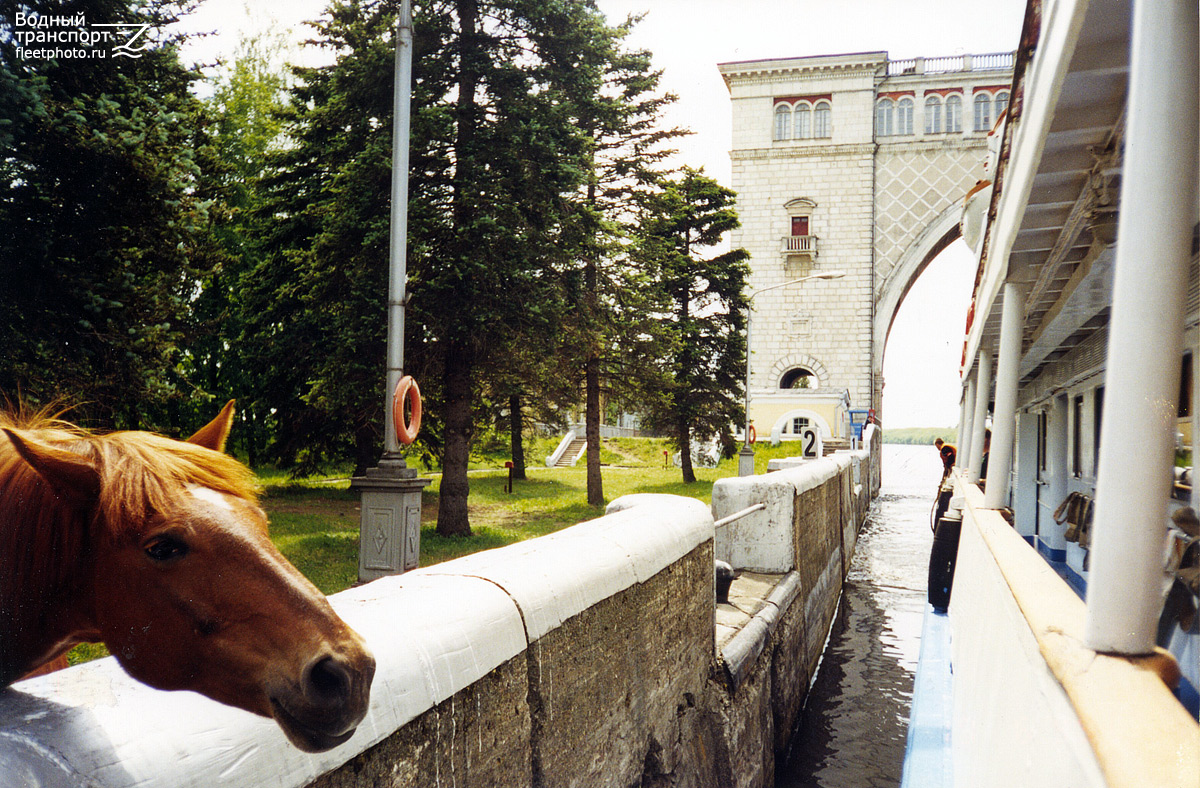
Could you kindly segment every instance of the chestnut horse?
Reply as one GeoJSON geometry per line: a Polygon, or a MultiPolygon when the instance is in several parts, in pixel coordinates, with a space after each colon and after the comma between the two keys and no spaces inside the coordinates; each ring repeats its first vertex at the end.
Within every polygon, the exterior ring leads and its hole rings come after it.
{"type": "Polygon", "coordinates": [[[220,702],[275,719],[292,743],[309,753],[327,750],[347,740],[366,713],[375,664],[362,639],[337,616],[323,595],[279,553],[267,537],[267,517],[256,501],[256,479],[246,467],[222,452],[234,415],[231,401],[217,418],[184,443],[141,431],[95,434],[43,416],[0,415],[0,597],[0,689],[84,641],[103,641],[125,670],[136,679],[162,690],[194,690],[220,702]]]}

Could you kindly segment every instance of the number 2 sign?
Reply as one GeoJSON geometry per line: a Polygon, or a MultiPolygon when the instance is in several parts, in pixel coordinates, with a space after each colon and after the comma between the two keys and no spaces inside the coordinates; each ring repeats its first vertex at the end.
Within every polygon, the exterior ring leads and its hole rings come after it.
{"type": "Polygon", "coordinates": [[[800,439],[803,458],[808,459],[821,458],[823,451],[823,442],[819,430],[812,426],[805,426],[800,433],[800,439]]]}

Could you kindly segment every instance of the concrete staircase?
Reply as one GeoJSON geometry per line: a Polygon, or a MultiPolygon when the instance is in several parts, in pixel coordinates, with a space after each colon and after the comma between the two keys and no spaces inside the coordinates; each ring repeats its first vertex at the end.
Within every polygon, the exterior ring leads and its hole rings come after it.
{"type": "Polygon", "coordinates": [[[586,450],[587,443],[586,438],[580,437],[576,437],[569,445],[557,462],[555,467],[573,467],[586,450]]]}
{"type": "Polygon", "coordinates": [[[849,450],[851,447],[850,441],[845,439],[828,439],[823,441],[823,456],[827,456],[838,450],[849,450]]]}

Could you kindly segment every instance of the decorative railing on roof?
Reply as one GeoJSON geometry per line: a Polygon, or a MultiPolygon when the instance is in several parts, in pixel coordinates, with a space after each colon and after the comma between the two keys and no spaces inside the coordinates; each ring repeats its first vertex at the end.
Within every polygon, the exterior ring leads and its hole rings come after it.
{"type": "Polygon", "coordinates": [[[893,76],[912,74],[928,74],[973,71],[1008,70],[1014,68],[1015,58],[1013,52],[969,54],[929,58],[917,58],[901,60],[889,60],[887,64],[887,76],[893,76]]]}

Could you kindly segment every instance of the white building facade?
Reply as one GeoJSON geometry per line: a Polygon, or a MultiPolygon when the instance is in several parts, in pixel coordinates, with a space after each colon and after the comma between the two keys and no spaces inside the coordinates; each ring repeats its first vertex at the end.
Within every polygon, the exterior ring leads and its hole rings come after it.
{"type": "Polygon", "coordinates": [[[750,370],[751,418],[760,436],[786,437],[806,423],[818,426],[826,440],[848,437],[849,409],[880,409],[882,360],[888,331],[903,295],[932,258],[958,236],[963,198],[983,176],[989,134],[1008,104],[1013,60],[1011,53],[891,61],[885,51],[856,54],[726,63],[719,66],[732,100],[732,181],[742,225],[731,242],[751,252],[750,292],[775,288],[754,297],[750,370]],[[844,276],[779,285],[806,277],[840,272],[844,276]]]}

